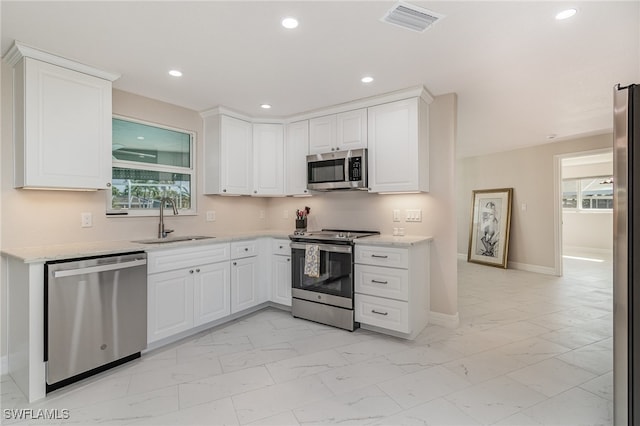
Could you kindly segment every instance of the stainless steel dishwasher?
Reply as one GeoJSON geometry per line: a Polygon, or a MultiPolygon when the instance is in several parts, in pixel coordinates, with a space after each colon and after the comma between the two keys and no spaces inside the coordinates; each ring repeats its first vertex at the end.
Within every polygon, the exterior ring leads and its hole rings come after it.
{"type": "Polygon", "coordinates": [[[45,352],[47,392],[139,357],[147,342],[147,258],[144,252],[50,262],[46,263],[45,296],[45,352]]]}

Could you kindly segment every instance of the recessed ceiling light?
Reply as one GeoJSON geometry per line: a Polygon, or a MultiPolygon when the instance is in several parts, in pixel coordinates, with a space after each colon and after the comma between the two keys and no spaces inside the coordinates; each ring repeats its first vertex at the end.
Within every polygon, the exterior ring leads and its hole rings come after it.
{"type": "Polygon", "coordinates": [[[556,21],[557,20],[562,20],[567,19],[573,16],[577,13],[577,9],[573,8],[562,11],[555,16],[556,21]]]}
{"type": "Polygon", "coordinates": [[[364,83],[369,83],[373,82],[374,78],[370,76],[366,76],[362,78],[361,77],[361,82],[364,83]]]}
{"type": "Polygon", "coordinates": [[[172,76],[176,77],[180,77],[182,76],[182,72],[178,70],[170,70],[169,73],[172,76]]]}
{"type": "Polygon", "coordinates": [[[285,17],[281,22],[282,26],[287,29],[293,29],[297,28],[299,24],[297,19],[296,19],[292,17],[285,17]]]}
{"type": "Polygon", "coordinates": [[[144,140],[145,139],[144,136],[138,136],[137,139],[140,140],[144,140]]]}
{"type": "Polygon", "coordinates": [[[270,104],[266,104],[267,103],[259,105],[262,107],[260,108],[266,109],[270,109],[272,106],[270,104]]]}

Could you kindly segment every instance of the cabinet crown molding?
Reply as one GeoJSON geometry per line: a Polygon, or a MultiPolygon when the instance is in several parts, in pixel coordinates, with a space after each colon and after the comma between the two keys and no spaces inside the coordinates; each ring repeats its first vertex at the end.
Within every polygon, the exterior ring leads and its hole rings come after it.
{"type": "Polygon", "coordinates": [[[114,81],[120,78],[121,74],[109,72],[53,54],[25,44],[16,40],[13,45],[3,58],[9,65],[13,67],[24,57],[31,58],[89,75],[110,81],[114,81]]]}
{"type": "Polygon", "coordinates": [[[218,115],[224,115],[250,122],[255,123],[287,124],[308,119],[320,117],[374,106],[399,100],[418,97],[428,104],[432,103],[434,98],[424,86],[415,86],[408,88],[383,94],[360,99],[311,111],[299,113],[287,117],[275,118],[254,117],[235,111],[223,106],[219,106],[199,112],[202,118],[218,115]]]}

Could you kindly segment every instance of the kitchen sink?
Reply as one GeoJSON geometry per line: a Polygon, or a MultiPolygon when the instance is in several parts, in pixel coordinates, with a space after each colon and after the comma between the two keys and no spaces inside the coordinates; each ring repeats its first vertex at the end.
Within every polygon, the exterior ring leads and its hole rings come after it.
{"type": "Polygon", "coordinates": [[[157,238],[149,239],[133,241],[134,243],[147,244],[162,244],[178,242],[192,241],[216,238],[211,236],[202,236],[196,235],[194,236],[180,236],[161,238],[163,239],[157,238]]]}

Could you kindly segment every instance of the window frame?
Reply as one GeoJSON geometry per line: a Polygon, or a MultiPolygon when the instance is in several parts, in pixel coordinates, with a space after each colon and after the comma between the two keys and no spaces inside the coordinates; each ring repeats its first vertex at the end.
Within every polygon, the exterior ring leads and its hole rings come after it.
{"type": "MultiPolygon", "coordinates": [[[[134,118],[116,114],[112,114],[112,120],[115,119],[182,133],[188,134],[190,138],[189,155],[190,167],[184,167],[147,163],[125,160],[119,160],[112,156],[111,167],[111,178],[113,175],[113,168],[121,168],[159,172],[178,173],[190,176],[190,209],[179,209],[179,215],[190,216],[197,215],[197,181],[196,158],[196,132],[189,130],[134,118]]],[[[106,206],[106,217],[158,217],[160,208],[138,209],[112,209],[112,197],[113,185],[105,192],[106,206]]],[[[113,146],[113,137],[111,143],[113,146]]]]}
{"type": "MultiPolygon", "coordinates": [[[[599,175],[597,176],[586,176],[570,178],[566,179],[562,179],[563,183],[566,181],[576,181],[577,185],[577,194],[576,207],[562,207],[562,212],[590,213],[594,213],[598,214],[603,213],[611,213],[613,210],[613,208],[583,208],[582,205],[584,199],[583,194],[583,188],[582,181],[586,179],[608,179],[613,176],[607,175],[599,175]]],[[[561,198],[564,200],[564,191],[561,198]]]]}

